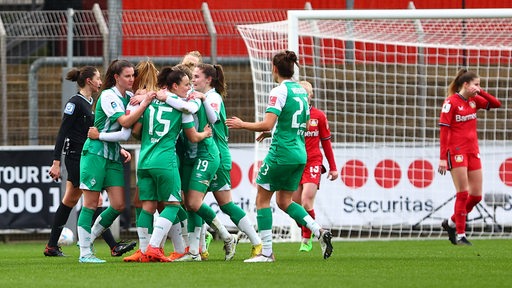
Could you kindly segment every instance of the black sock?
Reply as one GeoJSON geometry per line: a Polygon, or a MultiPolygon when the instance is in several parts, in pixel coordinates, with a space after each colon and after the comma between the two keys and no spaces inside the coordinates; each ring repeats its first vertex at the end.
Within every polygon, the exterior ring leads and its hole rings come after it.
{"type": "Polygon", "coordinates": [[[63,228],[66,223],[73,208],[74,207],[69,207],[65,205],[61,202],[55,214],[53,223],[48,244],[48,246],[53,247],[59,246],[58,245],[58,240],[59,238],[63,228]]]}
{"type": "MultiPolygon", "coordinates": [[[[110,249],[112,249],[117,243],[112,234],[110,229],[108,228],[101,234],[104,241],[109,245],[110,249]]],[[[93,222],[94,222],[104,209],[105,208],[97,208],[93,216],[93,222]]]]}

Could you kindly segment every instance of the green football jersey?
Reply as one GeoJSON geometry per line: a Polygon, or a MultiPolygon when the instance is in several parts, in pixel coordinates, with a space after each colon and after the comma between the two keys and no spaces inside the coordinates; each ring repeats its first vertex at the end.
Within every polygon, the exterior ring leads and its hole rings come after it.
{"type": "Polygon", "coordinates": [[[212,126],[213,133],[213,137],[219,151],[221,160],[221,164],[225,170],[231,170],[232,166],[232,160],[228,144],[229,134],[228,128],[225,123],[227,118],[226,113],[225,106],[221,95],[216,92],[214,88],[205,93],[209,103],[217,115],[217,121],[212,126]]]}
{"type": "Polygon", "coordinates": [[[271,90],[268,105],[266,111],[268,113],[273,113],[278,116],[276,125],[273,130],[272,142],[267,157],[271,157],[279,164],[305,164],[307,160],[307,155],[305,145],[304,133],[306,130],[306,124],[309,119],[309,113],[307,97],[307,92],[301,85],[293,81],[287,80],[282,82],[279,86],[271,90]]]}
{"type": "MultiPolygon", "coordinates": [[[[184,160],[188,163],[193,162],[195,158],[208,157],[219,157],[219,151],[215,142],[212,137],[208,137],[198,143],[193,143],[186,139],[184,156],[184,160]]],[[[195,124],[195,129],[199,132],[203,132],[205,127],[208,123],[206,112],[204,107],[202,103],[199,109],[193,116],[195,124]]],[[[199,104],[201,103],[201,99],[194,99],[189,101],[195,101],[199,104]]]]}
{"type": "MultiPolygon", "coordinates": [[[[122,127],[117,121],[119,117],[125,114],[130,99],[133,94],[127,91],[125,95],[121,95],[120,91],[115,87],[102,91],[97,101],[95,112],[95,117],[94,126],[101,132],[113,132],[120,131],[122,127]]],[[[88,138],[85,143],[83,149],[83,153],[91,153],[115,161],[121,161],[120,152],[121,148],[119,142],[110,142],[98,140],[95,140],[88,138]]]]}
{"type": "MultiPolygon", "coordinates": [[[[139,158],[138,168],[142,169],[161,168],[169,168],[169,164],[177,161],[175,144],[178,136],[182,128],[188,128],[193,127],[194,123],[192,115],[184,113],[170,106],[164,102],[154,99],[144,112],[142,118],[141,148],[139,158]]],[[[171,96],[177,98],[176,94],[171,96]]]]}

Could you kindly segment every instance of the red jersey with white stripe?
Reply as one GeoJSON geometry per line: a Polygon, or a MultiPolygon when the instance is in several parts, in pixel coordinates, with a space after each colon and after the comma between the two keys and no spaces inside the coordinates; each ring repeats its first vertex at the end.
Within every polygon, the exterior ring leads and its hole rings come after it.
{"type": "Polygon", "coordinates": [[[448,151],[452,154],[471,153],[479,153],[478,139],[477,134],[477,111],[480,109],[489,109],[489,101],[480,95],[477,95],[468,99],[464,99],[460,94],[456,93],[447,98],[444,103],[441,112],[439,125],[449,127],[448,141],[446,141],[446,147],[441,147],[441,151],[448,151]]]}
{"type": "MultiPolygon", "coordinates": [[[[307,165],[322,165],[323,160],[323,156],[320,149],[320,141],[327,141],[331,139],[331,135],[327,119],[325,114],[320,110],[314,107],[311,107],[310,112],[310,117],[305,134],[305,141],[307,156],[307,165]]],[[[324,151],[324,152],[329,163],[330,169],[331,171],[336,170],[336,167],[331,147],[329,146],[330,151],[324,151]]],[[[323,146],[324,150],[327,148],[323,146]]]]}

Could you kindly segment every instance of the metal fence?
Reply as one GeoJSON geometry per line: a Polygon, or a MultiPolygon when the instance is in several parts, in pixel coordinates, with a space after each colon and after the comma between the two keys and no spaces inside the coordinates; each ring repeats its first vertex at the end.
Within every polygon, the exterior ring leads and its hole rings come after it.
{"type": "MultiPolygon", "coordinates": [[[[117,58],[128,59],[135,64],[150,57],[158,67],[177,64],[187,51],[198,50],[203,54],[205,62],[223,64],[228,84],[228,96],[225,100],[228,115],[242,116],[249,121],[254,120],[254,102],[251,70],[244,43],[236,30],[236,25],[282,20],[286,19],[286,10],[210,10],[205,3],[200,10],[134,10],[124,11],[119,8],[109,8],[108,12],[95,5],[92,10],[38,11],[0,11],[0,88],[2,108],[0,133],[2,145],[53,145],[60,124],[63,104],[69,95],[63,95],[63,70],[84,65],[97,66],[102,73],[110,61],[117,58]]],[[[231,143],[253,143],[254,133],[237,131],[231,135],[231,143]]]]}

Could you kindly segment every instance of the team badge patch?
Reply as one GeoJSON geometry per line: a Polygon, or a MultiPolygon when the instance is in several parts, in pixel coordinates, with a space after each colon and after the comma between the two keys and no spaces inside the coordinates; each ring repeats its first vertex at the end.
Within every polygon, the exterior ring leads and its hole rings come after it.
{"type": "Polygon", "coordinates": [[[456,163],[460,163],[463,162],[464,158],[463,160],[463,155],[455,155],[454,158],[456,163]]]}
{"type": "Polygon", "coordinates": [[[276,104],[277,100],[277,96],[270,96],[269,99],[269,103],[267,103],[271,106],[274,106],[276,104]]]}
{"type": "Polygon", "coordinates": [[[447,102],[443,105],[442,110],[443,113],[448,113],[450,111],[451,105],[451,104],[447,102]]]}
{"type": "Polygon", "coordinates": [[[311,119],[310,118],[309,125],[314,127],[318,126],[318,119],[311,119]]]}
{"type": "Polygon", "coordinates": [[[74,103],[67,103],[65,107],[64,112],[65,114],[72,115],[74,113],[75,105],[74,103]]]}
{"type": "Polygon", "coordinates": [[[114,110],[117,106],[117,103],[115,102],[111,102],[111,106],[114,110]]]}
{"type": "Polygon", "coordinates": [[[469,104],[472,109],[475,109],[476,107],[476,103],[474,101],[470,101],[469,104]]]}

